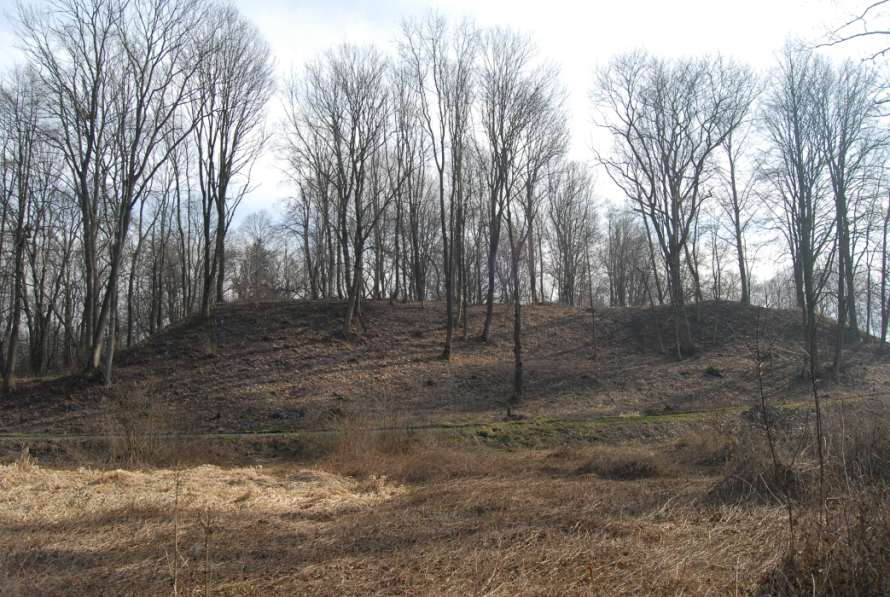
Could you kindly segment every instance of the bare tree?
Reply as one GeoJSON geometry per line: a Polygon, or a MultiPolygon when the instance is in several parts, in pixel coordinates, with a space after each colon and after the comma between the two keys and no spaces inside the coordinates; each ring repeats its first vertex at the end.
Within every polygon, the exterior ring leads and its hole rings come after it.
{"type": "Polygon", "coordinates": [[[869,0],[863,8],[854,9],[840,25],[829,28],[821,45],[830,46],[859,41],[871,42],[875,44],[874,49],[867,50],[866,59],[873,60],[883,56],[890,50],[887,44],[890,37],[890,23],[888,23],[888,7],[890,7],[890,0],[869,0]]]}
{"type": "Polygon", "coordinates": [[[483,63],[480,75],[480,118],[484,135],[485,162],[488,168],[489,266],[489,282],[483,340],[490,341],[494,294],[494,275],[502,222],[506,223],[509,248],[508,288],[513,302],[514,378],[512,401],[519,402],[523,394],[523,372],[521,330],[521,280],[519,273],[538,210],[538,185],[547,167],[564,153],[567,142],[562,94],[557,71],[551,64],[534,65],[536,49],[530,38],[510,31],[496,28],[487,32],[484,41],[483,63]]]}
{"type": "Polygon", "coordinates": [[[276,224],[264,209],[247,215],[242,221],[237,231],[237,241],[233,271],[231,276],[235,296],[240,300],[249,300],[282,298],[284,283],[282,273],[286,259],[278,247],[280,238],[276,224]]]}
{"type": "Polygon", "coordinates": [[[224,4],[213,8],[204,24],[203,43],[207,44],[208,54],[194,80],[194,86],[198,99],[193,106],[199,181],[203,206],[204,258],[204,274],[201,314],[202,318],[209,318],[211,301],[214,295],[217,302],[224,301],[225,265],[225,238],[236,208],[250,187],[251,169],[263,149],[266,138],[264,127],[266,106],[274,89],[273,64],[270,47],[256,27],[244,18],[232,4],[224,4]]]}
{"type": "Polygon", "coordinates": [[[338,230],[346,278],[348,304],[341,333],[348,336],[364,287],[364,259],[365,245],[391,197],[378,202],[373,195],[372,170],[382,166],[379,158],[388,138],[390,102],[388,81],[389,63],[376,48],[343,45],[326,53],[307,66],[305,76],[290,81],[286,109],[288,115],[285,143],[289,152],[289,161],[303,168],[312,168],[335,192],[338,230]]]}
{"type": "Polygon", "coordinates": [[[826,99],[818,104],[820,135],[834,201],[837,252],[834,260],[837,273],[837,311],[838,329],[835,351],[834,369],[837,374],[840,370],[844,336],[847,323],[857,337],[859,326],[856,304],[856,269],[854,259],[853,234],[855,223],[850,221],[857,211],[855,202],[873,190],[874,171],[878,165],[875,158],[884,157],[877,151],[887,145],[887,135],[881,125],[880,96],[881,91],[876,72],[869,66],[848,61],[832,69],[826,99]]]}
{"type": "MultiPolygon", "coordinates": [[[[546,171],[550,168],[559,168],[563,165],[558,163],[566,153],[569,141],[568,118],[565,107],[565,91],[554,85],[542,87],[541,93],[548,96],[542,98],[539,113],[530,122],[523,132],[520,147],[520,179],[523,207],[523,211],[526,217],[528,278],[532,304],[538,303],[538,286],[537,273],[543,273],[543,263],[537,268],[536,231],[539,236],[541,223],[539,216],[542,195],[540,187],[546,171]]],[[[539,290],[543,294],[543,282],[539,290]]],[[[588,222],[582,221],[582,226],[588,222]]]]}
{"type": "Polygon", "coordinates": [[[413,289],[423,306],[423,272],[425,264],[420,261],[421,247],[416,205],[422,194],[423,185],[422,181],[425,171],[425,138],[421,125],[422,112],[413,85],[416,73],[409,64],[403,64],[394,71],[393,86],[393,136],[389,156],[388,178],[395,205],[394,246],[394,275],[395,281],[390,301],[394,302],[401,293],[406,302],[413,289]]]}
{"type": "Polygon", "coordinates": [[[746,156],[746,147],[752,126],[740,128],[726,137],[723,145],[725,165],[721,172],[725,191],[717,196],[727,219],[718,218],[719,223],[728,230],[735,247],[741,289],[740,302],[745,305],[749,305],[751,301],[750,280],[747,245],[747,233],[754,221],[756,210],[755,184],[757,180],[757,169],[749,166],[746,177],[743,166],[746,156]]]}
{"type": "Polygon", "coordinates": [[[189,81],[203,58],[202,49],[194,43],[194,32],[202,17],[202,6],[197,1],[143,0],[132,2],[93,0],[59,0],[42,12],[21,8],[19,22],[27,55],[37,67],[51,99],[50,110],[58,125],[57,143],[67,162],[76,196],[81,207],[87,291],[85,318],[88,371],[99,367],[104,335],[107,339],[104,381],[109,382],[116,334],[117,288],[134,207],[146,198],[155,175],[180,142],[190,133],[190,126],[180,118],[182,110],[191,100],[189,81]],[[108,265],[99,281],[100,231],[103,227],[109,231],[106,241],[108,265]]]}
{"type": "Polygon", "coordinates": [[[643,216],[654,234],[669,275],[670,298],[675,311],[675,327],[679,356],[695,354],[698,350],[692,340],[686,316],[682,264],[702,202],[706,197],[706,181],[713,171],[712,154],[742,122],[755,96],[748,82],[753,78],[749,69],[722,57],[675,60],[658,59],[641,50],[614,58],[608,66],[598,72],[593,99],[603,113],[599,124],[612,134],[615,143],[612,156],[596,156],[609,175],[643,216]]]}
{"type": "Polygon", "coordinates": [[[649,255],[649,244],[639,216],[634,213],[610,211],[607,216],[607,244],[604,257],[606,274],[608,278],[610,301],[611,306],[644,306],[651,291],[650,285],[652,274],[649,255]]]}
{"type": "MultiPolygon", "coordinates": [[[[496,259],[502,232],[503,219],[508,202],[512,200],[521,187],[521,156],[523,140],[535,123],[552,116],[554,109],[553,101],[558,95],[557,71],[550,65],[534,66],[537,50],[530,37],[496,27],[486,32],[483,45],[483,57],[480,75],[479,108],[486,168],[488,245],[488,287],[486,297],[486,317],[482,334],[483,341],[490,342],[495,288],[496,259]]],[[[524,235],[513,237],[524,247],[524,235]]],[[[525,148],[534,151],[531,146],[525,148]]]]}
{"type": "Polygon", "coordinates": [[[400,52],[410,74],[413,88],[418,97],[419,121],[428,141],[428,147],[437,175],[437,188],[442,242],[446,308],[446,338],[442,358],[451,360],[455,320],[453,304],[455,292],[455,270],[459,275],[462,249],[462,224],[464,209],[463,171],[466,149],[469,142],[471,107],[473,98],[473,83],[478,42],[478,35],[472,23],[466,20],[456,27],[450,27],[445,17],[430,12],[421,22],[403,21],[403,36],[400,46],[400,52]]]}
{"type": "Polygon", "coordinates": [[[879,288],[880,296],[880,331],[881,345],[883,346],[887,343],[888,328],[890,325],[890,297],[888,297],[888,286],[890,282],[890,255],[888,255],[888,248],[890,248],[890,193],[887,193],[886,203],[881,211],[882,213],[880,232],[880,253],[881,257],[880,276],[880,284],[879,288]]]}
{"type": "Polygon", "coordinates": [[[44,95],[37,73],[27,67],[13,70],[8,85],[0,86],[0,130],[3,207],[5,236],[11,236],[11,261],[10,310],[0,345],[5,351],[0,359],[2,379],[0,394],[8,393],[17,369],[20,331],[23,313],[28,318],[32,353],[38,360],[30,363],[40,368],[42,355],[39,349],[45,342],[46,322],[52,313],[52,304],[58,293],[58,285],[45,277],[49,271],[38,263],[38,256],[33,248],[37,238],[44,240],[49,207],[56,198],[58,171],[57,155],[49,146],[43,126],[44,95]],[[34,296],[29,298],[29,282],[34,284],[34,296]]]}
{"type": "Polygon", "coordinates": [[[824,59],[811,51],[787,45],[782,52],[780,64],[774,73],[771,88],[763,104],[762,126],[771,147],[765,174],[773,185],[776,196],[771,208],[786,239],[791,254],[798,306],[802,309],[804,328],[804,345],[807,356],[806,367],[812,375],[817,362],[817,318],[816,307],[827,279],[828,268],[819,266],[820,259],[827,255],[833,239],[833,212],[830,208],[825,177],[827,166],[821,133],[820,118],[821,105],[826,99],[829,66],[824,59]]]}
{"type": "Polygon", "coordinates": [[[79,206],[81,218],[85,292],[84,298],[82,348],[91,355],[87,366],[98,366],[98,360],[93,358],[95,332],[101,333],[104,328],[99,326],[99,247],[105,244],[101,230],[100,213],[104,211],[104,186],[107,175],[106,155],[110,150],[109,132],[113,111],[113,98],[118,92],[122,55],[117,29],[124,16],[124,6],[119,3],[96,0],[61,0],[41,10],[20,6],[18,26],[20,39],[31,62],[40,73],[49,101],[48,111],[57,123],[58,132],[55,138],[69,171],[71,188],[79,206]]]}
{"type": "Polygon", "coordinates": [[[595,212],[593,198],[593,184],[590,172],[579,162],[569,162],[549,169],[545,178],[545,194],[547,202],[547,227],[544,232],[547,238],[552,262],[550,267],[559,302],[571,305],[581,305],[582,288],[581,284],[590,242],[595,224],[595,212]]]}

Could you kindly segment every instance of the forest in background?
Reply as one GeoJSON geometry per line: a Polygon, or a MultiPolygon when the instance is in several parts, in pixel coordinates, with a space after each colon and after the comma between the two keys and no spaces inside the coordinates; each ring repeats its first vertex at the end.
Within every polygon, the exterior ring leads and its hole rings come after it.
{"type": "Polygon", "coordinates": [[[788,42],[770,73],[760,73],[723,55],[665,59],[640,50],[616,56],[592,75],[590,102],[595,121],[613,140],[612,148],[584,163],[570,160],[567,100],[557,66],[538,55],[533,38],[506,28],[477,28],[470,19],[454,22],[434,13],[404,21],[392,47],[336,45],[280,81],[275,79],[273,52],[255,27],[231,5],[195,0],[59,0],[21,7],[15,24],[28,61],[3,74],[0,96],[0,137],[3,149],[0,218],[0,365],[5,393],[16,376],[80,368],[111,381],[115,348],[130,346],[183,316],[209,317],[213,303],[241,299],[337,299],[346,301],[341,333],[348,336],[360,320],[362,300],[444,301],[446,314],[443,357],[450,358],[456,336],[490,338],[493,304],[513,304],[517,374],[515,397],[521,397],[521,306],[554,301],[580,307],[673,305],[678,357],[696,353],[686,320],[686,304],[714,299],[802,310],[808,366],[841,369],[845,328],[886,339],[888,326],[887,243],[890,209],[886,176],[888,133],[884,109],[886,85],[874,62],[832,62],[816,49],[788,42]],[[278,219],[257,211],[232,228],[235,210],[254,185],[252,167],[264,152],[273,152],[292,186],[278,219]],[[841,322],[834,347],[818,347],[815,330],[824,314],[841,322]],[[468,329],[466,308],[484,303],[488,314],[482,329],[468,329]],[[605,203],[602,188],[617,188],[625,196],[621,205],[605,203]],[[284,106],[281,121],[268,116],[273,101],[284,106]]]}

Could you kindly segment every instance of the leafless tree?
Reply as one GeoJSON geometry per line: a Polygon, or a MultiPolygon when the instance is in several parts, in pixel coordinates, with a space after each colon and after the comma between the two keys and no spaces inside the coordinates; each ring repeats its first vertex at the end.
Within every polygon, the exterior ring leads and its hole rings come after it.
{"type": "Polygon", "coordinates": [[[747,233],[754,222],[757,212],[757,197],[755,193],[757,178],[757,169],[752,166],[744,167],[747,156],[748,141],[753,126],[743,126],[726,137],[723,146],[725,162],[721,174],[723,192],[718,193],[718,201],[726,218],[717,218],[723,228],[727,230],[735,247],[741,289],[740,302],[746,306],[751,303],[750,278],[747,244],[747,233]]]}
{"type": "Polygon", "coordinates": [[[818,104],[820,133],[825,160],[834,200],[837,253],[834,259],[836,269],[838,330],[835,350],[834,369],[837,374],[840,370],[845,330],[848,323],[854,334],[858,335],[859,326],[856,304],[856,274],[853,233],[857,222],[852,221],[857,211],[857,200],[874,191],[874,174],[878,165],[875,159],[885,157],[878,151],[887,146],[888,138],[881,123],[881,91],[876,72],[869,65],[847,61],[831,70],[826,98],[818,104]]]}
{"type": "Polygon", "coordinates": [[[554,99],[559,88],[556,70],[550,65],[535,65],[537,50],[530,37],[505,29],[495,28],[485,32],[479,86],[479,109],[482,134],[482,150],[485,154],[487,203],[488,247],[488,288],[486,296],[486,317],[482,334],[483,341],[490,342],[495,286],[496,260],[502,233],[503,219],[508,202],[513,200],[522,187],[520,157],[524,135],[529,133],[533,124],[552,116],[554,99]]]}
{"type": "Polygon", "coordinates": [[[552,258],[551,269],[559,302],[571,305],[580,305],[583,292],[581,283],[586,263],[586,258],[591,247],[595,230],[596,213],[593,197],[593,183],[591,174],[585,166],[577,162],[569,162],[550,169],[545,178],[545,192],[547,204],[547,234],[550,254],[552,258]]]}
{"type": "Polygon", "coordinates": [[[755,97],[749,82],[753,78],[750,69],[721,57],[674,60],[658,59],[640,50],[617,57],[597,73],[593,99],[602,114],[599,123],[614,137],[614,150],[610,156],[597,156],[608,174],[643,216],[654,235],[668,272],[671,302],[675,311],[675,326],[679,355],[693,355],[698,350],[692,340],[686,316],[682,264],[702,202],[706,197],[706,182],[713,171],[712,154],[742,122],[755,97]]]}
{"type": "Polygon", "coordinates": [[[273,62],[269,45],[255,26],[244,18],[232,4],[225,4],[213,7],[203,24],[202,41],[207,47],[207,58],[202,63],[193,82],[198,99],[194,104],[192,118],[196,121],[195,134],[199,181],[203,206],[204,258],[204,276],[201,309],[202,317],[209,318],[211,301],[214,297],[217,302],[224,300],[225,266],[225,238],[236,208],[250,187],[251,168],[262,151],[267,137],[264,127],[266,106],[274,90],[273,62]]]}
{"type": "Polygon", "coordinates": [[[422,195],[426,148],[425,137],[421,130],[422,112],[414,89],[415,73],[410,64],[403,64],[396,67],[393,78],[393,134],[388,156],[387,175],[395,206],[393,238],[394,282],[390,301],[394,302],[401,294],[405,302],[414,292],[424,306],[424,274],[425,264],[421,260],[420,234],[416,206],[422,195]]]}
{"type": "Polygon", "coordinates": [[[58,133],[55,139],[63,155],[70,174],[70,183],[80,209],[85,290],[83,320],[82,349],[91,355],[89,365],[98,366],[98,360],[92,358],[96,332],[100,339],[104,326],[99,327],[99,251],[106,241],[102,236],[100,214],[106,211],[104,204],[104,185],[107,178],[107,158],[114,98],[119,92],[123,48],[119,42],[117,29],[124,16],[124,8],[120,3],[95,0],[60,0],[42,8],[19,6],[19,35],[31,62],[40,73],[50,103],[48,110],[57,123],[58,133]]]}
{"type": "Polygon", "coordinates": [[[826,34],[825,40],[821,45],[830,46],[859,41],[875,42],[874,49],[867,50],[866,58],[872,60],[885,56],[890,49],[887,44],[890,37],[890,23],[888,19],[890,15],[890,0],[868,0],[863,8],[859,8],[849,11],[849,16],[839,25],[829,28],[826,34]]]}
{"type": "Polygon", "coordinates": [[[288,116],[285,142],[288,148],[291,163],[314,169],[334,189],[340,241],[346,278],[348,304],[342,331],[345,336],[349,334],[353,317],[358,308],[364,285],[364,255],[366,242],[391,197],[376,201],[371,183],[372,170],[380,166],[379,155],[388,139],[390,102],[388,80],[390,64],[376,48],[344,45],[327,52],[307,66],[305,75],[289,82],[286,108],[288,116]]]}
{"type": "Polygon", "coordinates": [[[247,215],[242,221],[237,231],[237,246],[231,278],[235,296],[240,300],[250,300],[280,298],[285,296],[285,281],[282,275],[286,258],[279,246],[278,226],[264,209],[247,215]]]}
{"type": "Polygon", "coordinates": [[[535,64],[536,48],[529,37],[507,30],[495,28],[487,31],[484,40],[483,61],[480,74],[480,120],[482,124],[484,150],[486,154],[489,231],[489,280],[483,340],[490,341],[495,285],[495,269],[502,223],[506,223],[509,254],[509,288],[514,309],[514,379],[512,401],[520,401],[523,394],[523,371],[521,333],[521,281],[519,273],[538,208],[537,186],[546,168],[563,153],[567,139],[563,124],[565,120],[557,69],[549,64],[535,64]]]}
{"type": "Polygon", "coordinates": [[[820,260],[827,257],[833,241],[833,217],[825,175],[828,167],[821,134],[820,114],[828,89],[829,65],[823,58],[811,51],[787,45],[781,55],[781,61],[774,73],[771,87],[763,104],[762,126],[770,145],[770,153],[766,175],[773,185],[775,200],[772,204],[773,213],[786,239],[791,254],[798,305],[802,310],[805,334],[804,345],[807,355],[807,368],[811,375],[817,361],[817,305],[825,285],[829,268],[819,264],[820,260]]]}
{"type": "Polygon", "coordinates": [[[609,286],[610,304],[614,306],[645,306],[652,291],[650,287],[652,275],[649,254],[649,244],[638,213],[610,211],[607,216],[607,235],[604,259],[609,286]]]}
{"type": "MultiPolygon", "coordinates": [[[[568,118],[565,106],[565,91],[558,86],[544,83],[539,93],[549,96],[542,98],[539,112],[522,132],[520,145],[519,170],[523,209],[526,218],[528,278],[532,304],[539,302],[537,273],[543,274],[543,262],[538,268],[537,261],[536,240],[541,235],[540,228],[542,223],[539,215],[542,198],[542,180],[547,170],[553,168],[559,169],[563,166],[560,162],[567,150],[569,141],[568,118]]],[[[578,171],[581,165],[575,164],[573,174],[581,178],[585,176],[578,171]]],[[[540,286],[540,292],[543,293],[543,281],[540,286]]],[[[581,225],[587,224],[586,219],[581,225]]]]}
{"type": "Polygon", "coordinates": [[[0,252],[5,262],[7,255],[4,245],[10,244],[11,268],[8,289],[9,312],[0,342],[2,385],[0,394],[8,393],[18,365],[19,340],[23,314],[27,319],[32,356],[31,366],[40,370],[43,358],[42,349],[46,340],[47,324],[60,290],[59,277],[51,274],[36,249],[37,240],[48,241],[46,233],[49,208],[56,199],[59,162],[55,151],[48,145],[43,121],[44,93],[36,72],[25,67],[13,70],[6,85],[0,86],[0,167],[2,178],[3,228],[0,232],[0,252]]]}
{"type": "Polygon", "coordinates": [[[419,21],[403,21],[400,54],[410,75],[411,84],[418,98],[419,123],[427,138],[429,150],[437,176],[437,187],[443,255],[446,309],[446,337],[442,358],[451,360],[455,320],[453,304],[455,291],[461,285],[455,283],[455,272],[461,273],[462,235],[464,200],[463,172],[466,150],[469,143],[470,123],[478,34],[472,23],[466,20],[453,28],[442,15],[431,13],[419,21]]]}
{"type": "Polygon", "coordinates": [[[109,383],[115,340],[118,281],[134,207],[145,199],[155,175],[178,144],[188,135],[191,126],[180,118],[183,107],[192,100],[189,83],[204,55],[193,34],[202,18],[202,5],[195,1],[143,0],[132,2],[93,0],[58,0],[43,10],[22,8],[18,18],[27,54],[40,73],[51,100],[50,110],[58,125],[57,143],[66,160],[82,215],[84,259],[87,281],[86,325],[87,369],[98,369],[103,345],[103,336],[107,336],[105,379],[109,383]],[[100,281],[100,231],[103,227],[110,231],[106,239],[108,267],[101,270],[104,279],[100,281]]]}

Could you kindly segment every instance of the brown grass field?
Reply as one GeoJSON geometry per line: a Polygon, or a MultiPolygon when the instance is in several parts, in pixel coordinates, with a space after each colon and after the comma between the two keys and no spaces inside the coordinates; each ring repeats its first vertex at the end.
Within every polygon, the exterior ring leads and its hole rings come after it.
{"type": "Polygon", "coordinates": [[[595,345],[591,313],[559,306],[527,309],[527,398],[505,418],[512,355],[506,318],[502,311],[493,346],[459,341],[451,364],[438,360],[441,307],[370,305],[358,337],[343,342],[333,335],[339,304],[282,303],[222,305],[212,326],[184,322],[121,354],[115,385],[107,390],[77,376],[25,381],[0,408],[0,596],[221,595],[883,595],[890,587],[890,434],[886,430],[890,358],[875,342],[852,342],[842,377],[818,379],[825,428],[816,436],[812,384],[799,376],[800,356],[795,347],[796,312],[765,313],[732,305],[703,305],[693,327],[703,356],[682,361],[671,356],[669,313],[645,310],[599,309],[595,345]],[[766,414],[762,409],[752,353],[760,355],[766,414]]]}

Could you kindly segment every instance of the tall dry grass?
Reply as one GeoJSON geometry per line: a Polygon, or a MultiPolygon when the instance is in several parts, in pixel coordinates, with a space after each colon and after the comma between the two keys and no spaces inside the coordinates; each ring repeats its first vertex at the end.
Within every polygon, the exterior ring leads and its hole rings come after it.
{"type": "Polygon", "coordinates": [[[370,433],[364,423],[346,421],[312,468],[286,462],[261,468],[193,467],[102,471],[86,469],[59,471],[19,462],[0,468],[0,553],[5,560],[6,584],[23,595],[171,595],[175,579],[179,595],[200,595],[209,587],[213,595],[635,595],[690,594],[737,595],[753,589],[773,563],[782,524],[781,511],[771,506],[708,505],[701,499],[714,480],[703,468],[696,477],[678,473],[675,447],[638,443],[616,446],[577,443],[550,450],[505,450],[392,428],[389,433],[370,433]]]}
{"type": "Polygon", "coordinates": [[[809,424],[798,414],[773,413],[784,433],[779,456],[802,485],[794,497],[797,540],[793,553],[788,551],[787,523],[756,411],[739,418],[714,416],[685,426],[677,436],[658,442],[636,440],[617,445],[578,442],[553,449],[504,449],[417,432],[395,414],[386,413],[387,425],[341,413],[335,431],[317,438],[311,466],[285,459],[264,467],[183,466],[154,468],[143,465],[126,470],[49,470],[25,456],[0,469],[0,584],[8,595],[171,595],[175,581],[179,595],[285,595],[813,595],[878,594],[884,591],[888,528],[887,457],[890,452],[877,404],[868,411],[839,405],[826,411],[826,449],[831,477],[829,522],[820,524],[813,501],[814,463],[809,424]]]}
{"type": "Polygon", "coordinates": [[[823,405],[822,433],[818,434],[814,413],[804,408],[756,408],[744,413],[741,424],[733,434],[732,449],[721,477],[708,492],[710,503],[747,507],[752,505],[777,506],[787,504],[781,556],[761,580],[758,594],[811,596],[890,595],[890,431],[887,402],[882,400],[849,400],[823,405]],[[766,425],[771,428],[775,461],[771,455],[766,425]],[[820,468],[819,441],[824,466],[820,468]]]}
{"type": "Polygon", "coordinates": [[[107,400],[104,427],[107,440],[99,445],[96,456],[114,466],[134,467],[145,466],[169,466],[188,452],[184,437],[185,430],[180,427],[182,419],[176,405],[157,382],[150,380],[133,382],[112,387],[107,400]]]}

